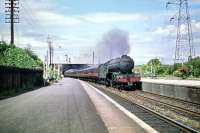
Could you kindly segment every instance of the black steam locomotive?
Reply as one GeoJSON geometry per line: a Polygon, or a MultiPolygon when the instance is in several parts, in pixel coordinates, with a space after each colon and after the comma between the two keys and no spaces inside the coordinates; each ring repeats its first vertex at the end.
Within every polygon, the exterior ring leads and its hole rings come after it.
{"type": "Polygon", "coordinates": [[[82,80],[85,80],[103,84],[107,86],[110,86],[115,87],[121,89],[131,90],[136,89],[141,89],[141,85],[140,76],[135,74],[133,71],[134,67],[134,62],[132,58],[126,55],[123,55],[123,56],[119,58],[113,59],[105,63],[95,67],[90,67],[85,69],[77,70],[71,70],[73,69],[64,72],[64,75],[67,77],[78,78],[82,80]]]}

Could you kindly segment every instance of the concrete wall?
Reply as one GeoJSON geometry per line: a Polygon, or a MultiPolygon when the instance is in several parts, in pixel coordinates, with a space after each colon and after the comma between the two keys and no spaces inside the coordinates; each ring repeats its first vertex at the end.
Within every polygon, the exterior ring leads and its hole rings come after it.
{"type": "Polygon", "coordinates": [[[183,86],[170,85],[162,84],[142,82],[142,87],[143,91],[144,91],[165,96],[166,96],[179,99],[192,102],[199,103],[200,103],[200,88],[191,87],[183,86]]]}

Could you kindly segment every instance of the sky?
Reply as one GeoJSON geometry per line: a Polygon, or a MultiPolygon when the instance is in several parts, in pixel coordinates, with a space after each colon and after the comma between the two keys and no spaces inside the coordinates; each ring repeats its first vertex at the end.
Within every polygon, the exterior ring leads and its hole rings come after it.
{"type": "MultiPolygon", "coordinates": [[[[92,55],[94,50],[95,56],[95,63],[103,63],[103,61],[99,61],[100,54],[105,54],[103,53],[98,53],[97,51],[98,46],[104,37],[106,35],[111,31],[116,30],[126,32],[128,37],[128,41],[130,49],[127,54],[133,58],[137,65],[146,63],[152,58],[159,58],[164,64],[172,63],[174,57],[176,37],[176,22],[170,22],[170,18],[174,16],[177,12],[175,5],[171,5],[166,9],[166,4],[167,0],[138,0],[69,0],[20,0],[20,23],[15,25],[15,44],[19,47],[25,48],[30,46],[35,54],[37,54],[43,61],[48,50],[47,37],[49,36],[53,42],[54,52],[54,63],[66,63],[65,55],[67,54],[71,59],[71,63],[92,63],[92,55]]],[[[196,57],[200,55],[200,0],[189,0],[189,4],[195,50],[196,57]]],[[[0,36],[2,40],[9,42],[10,35],[9,30],[9,24],[5,24],[4,5],[5,0],[0,0],[0,36]]],[[[183,32],[186,30],[183,24],[183,32]]]]}

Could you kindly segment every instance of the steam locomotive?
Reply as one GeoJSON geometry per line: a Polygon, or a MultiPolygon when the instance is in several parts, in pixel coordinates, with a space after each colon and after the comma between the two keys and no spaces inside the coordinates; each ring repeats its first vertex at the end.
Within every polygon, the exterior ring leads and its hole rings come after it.
{"type": "Polygon", "coordinates": [[[134,66],[134,62],[132,58],[126,55],[123,55],[119,58],[113,59],[105,63],[98,66],[86,68],[87,69],[76,70],[78,69],[71,69],[64,72],[64,76],[73,78],[77,78],[83,80],[94,82],[102,84],[120,89],[131,90],[137,89],[141,89],[141,77],[133,72],[134,66]]]}

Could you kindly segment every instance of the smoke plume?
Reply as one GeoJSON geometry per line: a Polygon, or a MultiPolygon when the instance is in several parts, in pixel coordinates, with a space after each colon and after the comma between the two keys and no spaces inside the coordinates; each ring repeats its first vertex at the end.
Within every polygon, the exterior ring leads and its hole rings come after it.
{"type": "Polygon", "coordinates": [[[130,49],[129,42],[129,33],[123,30],[118,29],[114,29],[104,34],[102,38],[97,45],[96,48],[98,55],[98,62],[100,63],[104,63],[109,60],[118,57],[122,56],[120,55],[128,54],[130,49]]]}

